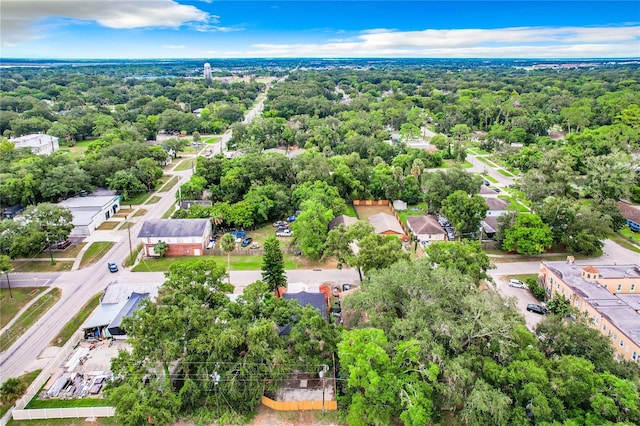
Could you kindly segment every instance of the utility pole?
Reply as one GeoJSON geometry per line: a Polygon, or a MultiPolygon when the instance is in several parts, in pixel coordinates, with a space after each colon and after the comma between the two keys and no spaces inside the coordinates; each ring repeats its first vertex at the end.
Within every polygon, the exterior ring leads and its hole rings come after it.
{"type": "Polygon", "coordinates": [[[52,250],[51,246],[48,231],[46,234],[46,239],[50,256],[50,260],[52,265],[55,263],[52,254],[52,250]]]}

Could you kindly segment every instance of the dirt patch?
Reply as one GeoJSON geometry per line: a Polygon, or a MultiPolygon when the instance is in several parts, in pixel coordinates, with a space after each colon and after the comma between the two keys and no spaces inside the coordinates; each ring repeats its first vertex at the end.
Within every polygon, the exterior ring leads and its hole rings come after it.
{"type": "Polygon", "coordinates": [[[321,412],[309,411],[283,412],[276,411],[261,405],[252,424],[254,426],[304,426],[313,425],[336,426],[341,424],[337,421],[337,412],[325,412],[325,416],[323,420],[321,412]]]}
{"type": "Polygon", "coordinates": [[[369,217],[379,213],[393,214],[392,213],[388,206],[382,205],[358,205],[354,207],[359,220],[367,221],[369,217]]]}

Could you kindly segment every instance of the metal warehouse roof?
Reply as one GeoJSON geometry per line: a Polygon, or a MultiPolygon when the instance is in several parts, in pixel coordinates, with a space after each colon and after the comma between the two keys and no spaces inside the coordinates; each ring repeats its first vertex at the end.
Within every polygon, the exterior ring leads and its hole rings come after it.
{"type": "Polygon", "coordinates": [[[155,237],[171,238],[190,237],[196,237],[203,236],[209,223],[209,219],[160,219],[156,220],[149,220],[145,221],[138,235],[138,238],[155,237]]]}

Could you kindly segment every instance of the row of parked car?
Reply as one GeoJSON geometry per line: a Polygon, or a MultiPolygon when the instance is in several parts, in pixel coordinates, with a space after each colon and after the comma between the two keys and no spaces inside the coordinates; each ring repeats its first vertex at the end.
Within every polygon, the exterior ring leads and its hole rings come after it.
{"type": "Polygon", "coordinates": [[[447,234],[447,238],[451,241],[455,240],[455,233],[452,226],[446,217],[439,215],[437,219],[439,223],[444,229],[447,234]]]}
{"type": "MultiPolygon", "coordinates": [[[[543,306],[538,304],[532,304],[528,304],[526,310],[532,312],[537,313],[541,315],[545,315],[547,313],[547,309],[543,306]]],[[[526,284],[521,281],[517,279],[510,279],[508,285],[515,288],[526,289],[528,288],[526,284]]]]}
{"type": "Polygon", "coordinates": [[[272,224],[275,229],[275,235],[278,237],[290,237],[293,235],[293,231],[289,229],[290,223],[296,220],[296,216],[294,215],[287,217],[287,221],[277,221],[272,224]]]}

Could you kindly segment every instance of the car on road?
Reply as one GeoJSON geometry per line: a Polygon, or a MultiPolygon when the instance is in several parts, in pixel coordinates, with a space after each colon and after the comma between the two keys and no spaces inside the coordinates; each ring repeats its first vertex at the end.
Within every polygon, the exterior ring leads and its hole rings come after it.
{"type": "Polygon", "coordinates": [[[484,180],[483,183],[485,186],[490,186],[490,182],[488,180],[484,180]]]}
{"type": "Polygon", "coordinates": [[[521,281],[516,279],[510,279],[509,282],[509,287],[520,288],[524,289],[528,287],[521,281]]]}
{"type": "Polygon", "coordinates": [[[293,235],[293,231],[292,231],[288,229],[283,229],[285,230],[278,231],[274,234],[278,237],[290,237],[293,235]]]}
{"type": "Polygon", "coordinates": [[[492,187],[494,188],[490,188],[495,192],[498,193],[502,191],[498,188],[496,187],[492,187]]]}
{"type": "Polygon", "coordinates": [[[109,271],[113,273],[118,272],[118,267],[116,263],[114,262],[108,262],[108,267],[109,271]]]}
{"type": "Polygon", "coordinates": [[[541,315],[545,315],[547,311],[546,308],[538,304],[528,304],[526,310],[532,312],[537,313],[541,315]]]}
{"type": "Polygon", "coordinates": [[[241,247],[246,247],[250,244],[252,243],[253,239],[250,237],[246,237],[241,243],[241,247]]]}

